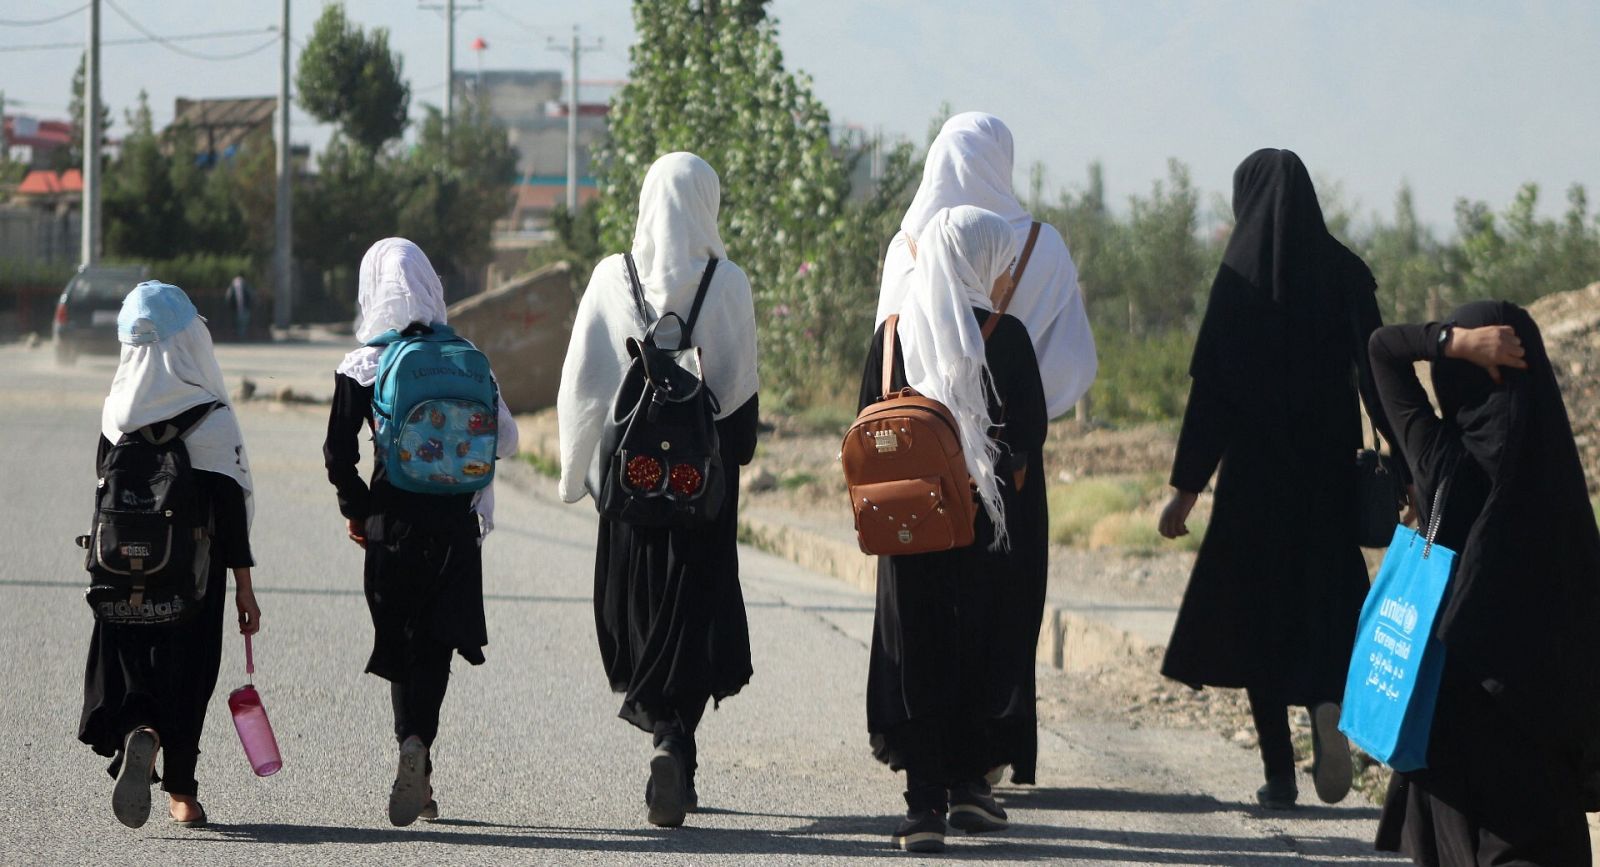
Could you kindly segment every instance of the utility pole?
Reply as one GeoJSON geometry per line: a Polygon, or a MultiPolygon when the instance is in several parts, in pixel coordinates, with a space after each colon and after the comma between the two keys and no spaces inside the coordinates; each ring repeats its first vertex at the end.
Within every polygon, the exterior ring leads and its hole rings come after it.
{"type": "Polygon", "coordinates": [[[290,14],[291,0],[282,0],[280,27],[280,73],[275,134],[276,173],[273,324],[280,329],[289,327],[292,320],[293,288],[292,249],[292,167],[290,133],[290,14]]]}
{"type": "Polygon", "coordinates": [[[445,58],[445,88],[443,117],[446,134],[450,131],[453,118],[455,54],[455,0],[445,0],[445,31],[446,35],[445,58]]]}
{"type": "MultiPolygon", "coordinates": [[[[566,171],[567,177],[566,205],[569,215],[576,217],[578,210],[578,177],[577,154],[579,103],[579,61],[582,53],[600,50],[603,46],[603,39],[597,40],[593,45],[585,46],[581,44],[578,26],[574,24],[570,48],[570,71],[567,113],[568,126],[566,171]]],[[[564,50],[552,39],[549,47],[553,50],[564,50]]]]}
{"type": "Polygon", "coordinates": [[[85,55],[85,89],[83,129],[83,189],[81,207],[81,246],[80,265],[85,268],[95,265],[98,259],[101,218],[100,199],[100,160],[102,131],[100,123],[100,0],[92,0],[89,4],[88,39],[85,55]]]}
{"type": "Polygon", "coordinates": [[[446,132],[450,129],[453,113],[454,97],[455,47],[455,26],[457,14],[461,12],[478,10],[482,8],[481,4],[466,6],[457,3],[457,0],[444,0],[443,4],[421,3],[417,8],[442,11],[445,19],[445,75],[444,84],[445,90],[442,115],[446,132]]]}

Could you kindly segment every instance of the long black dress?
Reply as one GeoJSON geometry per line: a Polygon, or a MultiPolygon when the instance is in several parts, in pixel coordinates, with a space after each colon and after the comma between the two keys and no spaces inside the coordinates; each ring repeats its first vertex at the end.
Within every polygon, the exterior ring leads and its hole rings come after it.
{"type": "MultiPolygon", "coordinates": [[[[195,479],[215,521],[206,593],[199,614],[187,623],[171,627],[146,627],[95,622],[86,666],[84,698],[78,737],[98,754],[114,758],[108,770],[114,777],[120,767],[123,742],[129,732],[145,725],[157,730],[161,743],[163,790],[176,795],[197,795],[198,785],[195,775],[203,722],[218,678],[227,600],[227,569],[253,567],[244,492],[230,476],[195,469],[195,479]]],[[[113,444],[101,436],[96,463],[101,464],[113,444]]]]}
{"type": "Polygon", "coordinates": [[[1590,849],[1584,809],[1596,809],[1594,760],[1600,748],[1600,657],[1591,634],[1600,617],[1600,547],[1569,425],[1537,328],[1525,312],[1509,304],[1482,302],[1459,309],[1453,319],[1463,327],[1502,324],[1515,326],[1527,351],[1528,372],[1505,371],[1507,385],[1497,389],[1484,372],[1466,362],[1440,358],[1440,323],[1386,327],[1373,334],[1370,353],[1384,402],[1402,435],[1426,504],[1447,480],[1437,541],[1459,554],[1449,596],[1437,630],[1448,650],[1430,738],[1427,769],[1393,776],[1377,836],[1378,849],[1403,852],[1422,865],[1589,865],[1590,849]],[[1413,361],[1434,361],[1434,384],[1446,419],[1438,418],[1414,372],[1413,361]]]}
{"type": "Polygon", "coordinates": [[[341,515],[365,522],[364,589],[374,627],[374,645],[365,670],[392,682],[397,740],[414,734],[430,746],[437,731],[439,710],[447,685],[452,649],[473,665],[482,664],[488,639],[483,601],[480,530],[470,494],[436,495],[407,492],[390,485],[386,468],[378,463],[368,484],[359,477],[360,432],[371,427],[373,388],[337,373],[324,451],[327,474],[337,491],[341,515]]]}
{"type": "MultiPolygon", "coordinates": [[[[985,511],[978,509],[974,545],[948,552],[879,557],[876,609],[867,688],[867,720],[874,756],[894,769],[945,788],[977,778],[996,765],[1017,759],[1008,735],[1033,726],[1033,657],[1030,649],[1024,675],[1014,637],[1017,629],[1037,631],[1037,621],[1025,622],[1036,588],[1026,575],[1013,572],[1010,554],[988,550],[994,531],[985,511]]],[[[1039,455],[1047,430],[1046,404],[1032,342],[1020,320],[1005,315],[986,343],[986,357],[1000,403],[989,407],[1004,451],[996,469],[1013,539],[1022,542],[1014,516],[1022,512],[1012,478],[1020,455],[1039,455]]],[[[865,365],[859,405],[862,409],[882,396],[883,327],[879,326],[865,365]]],[[[892,387],[907,386],[897,337],[892,387]]],[[[1044,488],[1043,476],[1032,467],[1024,488],[1044,488]]],[[[980,324],[993,314],[974,308],[980,324]]]]}
{"type": "MultiPolygon", "coordinates": [[[[729,492],[717,518],[707,526],[691,529],[641,528],[600,517],[595,566],[594,612],[602,661],[612,689],[624,696],[618,716],[647,732],[660,733],[662,724],[680,725],[691,738],[708,699],[718,701],[738,693],[752,676],[748,628],[739,577],[737,526],[740,467],[754,458],[760,398],[754,395],[738,409],[716,423],[729,492]]],[[[693,756],[684,756],[692,771],[693,756]]]]}
{"type": "MultiPolygon", "coordinates": [[[[1162,665],[1162,674],[1191,686],[1248,688],[1279,708],[1340,700],[1368,577],[1356,536],[1354,455],[1362,443],[1355,356],[1381,321],[1370,270],[1326,232],[1306,168],[1289,152],[1268,150],[1251,156],[1235,176],[1236,227],[1213,287],[1190,369],[1193,381],[1171,474],[1173,488],[1198,494],[1219,468],[1213,509],[1162,665]]],[[[1358,383],[1367,408],[1390,444],[1394,443],[1369,377],[1358,383]]],[[[1287,749],[1287,721],[1273,722],[1287,749]]]]}

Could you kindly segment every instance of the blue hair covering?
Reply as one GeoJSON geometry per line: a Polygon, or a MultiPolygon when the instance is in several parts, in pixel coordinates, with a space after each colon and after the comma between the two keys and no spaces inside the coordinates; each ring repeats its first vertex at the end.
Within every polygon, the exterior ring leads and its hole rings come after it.
{"type": "Polygon", "coordinates": [[[118,316],[118,338],[120,342],[131,345],[144,345],[167,340],[187,327],[198,315],[195,307],[183,291],[177,286],[153,280],[138,284],[125,298],[118,316]]]}

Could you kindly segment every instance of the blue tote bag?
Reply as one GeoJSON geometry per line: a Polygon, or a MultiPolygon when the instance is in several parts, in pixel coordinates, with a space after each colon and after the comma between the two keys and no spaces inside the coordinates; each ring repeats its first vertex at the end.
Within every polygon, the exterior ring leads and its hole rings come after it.
{"type": "Polygon", "coordinates": [[[1431,726],[1447,648],[1433,635],[1435,622],[1446,601],[1456,553],[1434,542],[1440,521],[1445,482],[1436,494],[1426,536],[1403,525],[1397,526],[1377,576],[1364,603],[1348,673],[1339,729],[1364,751],[1401,773],[1425,768],[1431,726]]]}

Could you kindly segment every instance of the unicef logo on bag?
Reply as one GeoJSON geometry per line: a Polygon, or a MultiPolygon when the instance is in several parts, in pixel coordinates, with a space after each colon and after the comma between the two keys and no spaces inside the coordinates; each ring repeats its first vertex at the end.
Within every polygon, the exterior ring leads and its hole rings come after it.
{"type": "Polygon", "coordinates": [[[1382,602],[1379,612],[1380,616],[1398,625],[1408,635],[1414,631],[1419,619],[1419,612],[1415,605],[1401,598],[1385,598],[1382,602]]]}

